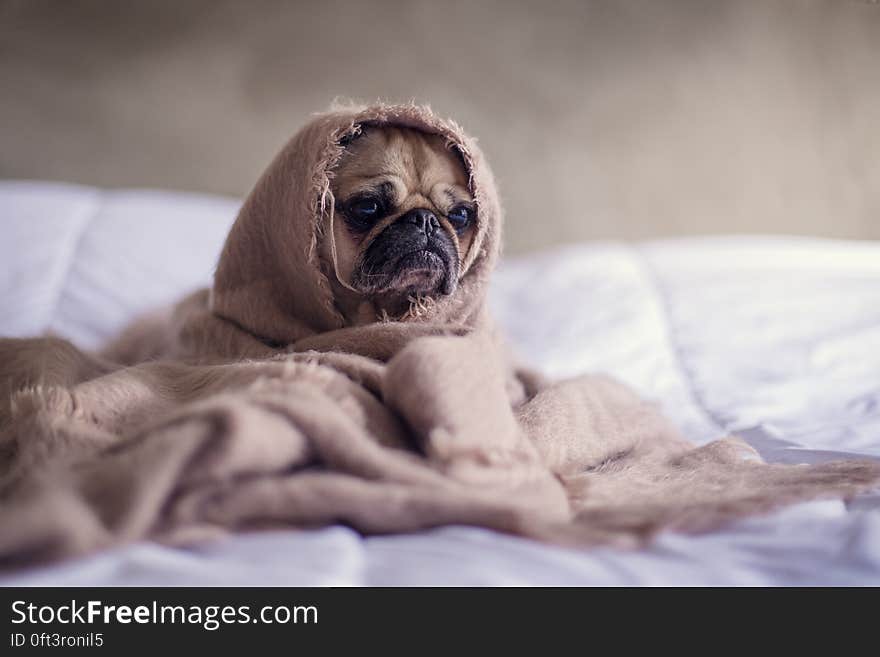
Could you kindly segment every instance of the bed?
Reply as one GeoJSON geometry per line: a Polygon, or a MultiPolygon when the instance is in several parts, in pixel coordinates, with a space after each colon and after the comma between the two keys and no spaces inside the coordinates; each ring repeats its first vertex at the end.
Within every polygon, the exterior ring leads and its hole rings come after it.
{"type": "MultiPolygon", "coordinates": [[[[785,237],[730,236],[665,240],[631,244],[611,242],[573,245],[523,257],[506,258],[494,281],[491,300],[494,312],[521,359],[557,378],[591,370],[611,373],[659,403],[689,438],[701,444],[732,431],[746,439],[769,461],[796,463],[851,457],[880,459],[880,243],[785,237]]],[[[453,526],[409,535],[364,537],[343,526],[310,531],[276,531],[242,534],[183,550],[145,542],[61,564],[0,575],[0,585],[80,586],[201,585],[405,586],[417,585],[880,585],[880,495],[879,491],[848,502],[824,501],[802,504],[701,536],[662,534],[649,548],[638,551],[560,549],[475,528],[453,526]]],[[[0,336],[27,336],[53,331],[88,349],[98,345],[138,313],[169,302],[209,281],[218,252],[239,205],[235,199],[182,193],[136,190],[107,190],[56,183],[0,181],[0,336]]]]}

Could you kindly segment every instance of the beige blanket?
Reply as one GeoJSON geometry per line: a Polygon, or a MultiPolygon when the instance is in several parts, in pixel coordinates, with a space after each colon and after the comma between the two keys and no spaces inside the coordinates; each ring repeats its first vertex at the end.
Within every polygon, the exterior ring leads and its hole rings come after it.
{"type": "Polygon", "coordinates": [[[488,278],[500,251],[501,212],[491,173],[474,141],[423,106],[379,106],[338,110],[315,118],[285,146],[247,199],[223,249],[212,289],[195,293],[172,309],[137,322],[101,354],[85,354],[61,339],[0,340],[0,562],[8,566],[80,554],[137,539],[189,542],[233,530],[272,527],[310,527],[342,522],[364,533],[406,532],[444,524],[469,524],[569,545],[638,545],[661,528],[705,532],[730,519],[815,497],[849,497],[880,481],[880,464],[848,461],[813,466],[767,465],[743,442],[732,437],[695,449],[650,405],[607,377],[589,376],[554,384],[514,367],[488,317],[485,299],[488,278]],[[438,302],[414,304],[406,319],[348,327],[335,306],[325,227],[334,210],[329,180],[347,138],[369,124],[404,125],[444,136],[465,162],[478,208],[477,232],[463,261],[459,290],[438,302]]]}

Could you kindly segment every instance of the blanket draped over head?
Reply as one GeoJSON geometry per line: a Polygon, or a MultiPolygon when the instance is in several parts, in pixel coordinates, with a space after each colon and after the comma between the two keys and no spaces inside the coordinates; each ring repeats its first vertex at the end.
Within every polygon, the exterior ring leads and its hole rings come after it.
{"type": "Polygon", "coordinates": [[[346,524],[365,534],[412,531],[447,524],[473,525],[567,545],[637,545],[658,530],[706,531],[730,519],[815,497],[848,497],[877,483],[879,464],[860,460],[796,466],[765,464],[741,439],[727,438],[699,447],[690,444],[650,405],[610,378],[589,375],[553,384],[512,364],[486,312],[487,281],[499,253],[501,212],[492,175],[477,145],[456,125],[415,104],[345,108],[318,116],[293,137],[270,166],[246,200],[222,250],[212,289],[194,293],[170,310],[136,323],[100,354],[86,354],[58,337],[0,341],[0,562],[8,566],[80,554],[140,538],[184,544],[230,530],[346,524]],[[324,255],[334,203],[329,181],[346,142],[361,130],[383,125],[403,126],[443,136],[465,165],[477,207],[476,233],[462,263],[459,288],[408,319],[350,326],[336,307],[332,285],[336,270],[324,255]]]}

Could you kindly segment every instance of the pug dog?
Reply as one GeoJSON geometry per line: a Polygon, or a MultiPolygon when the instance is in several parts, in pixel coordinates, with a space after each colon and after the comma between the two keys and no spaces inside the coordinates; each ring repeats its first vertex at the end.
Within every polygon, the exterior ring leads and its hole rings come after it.
{"type": "Polygon", "coordinates": [[[448,147],[443,137],[401,127],[366,127],[363,132],[349,141],[333,173],[331,188],[334,198],[333,241],[323,240],[324,262],[332,262],[333,272],[327,272],[342,312],[355,325],[383,319],[407,319],[418,313],[414,311],[442,295],[450,295],[456,290],[462,262],[474,236],[477,208],[468,186],[468,175],[460,155],[448,147]]]}

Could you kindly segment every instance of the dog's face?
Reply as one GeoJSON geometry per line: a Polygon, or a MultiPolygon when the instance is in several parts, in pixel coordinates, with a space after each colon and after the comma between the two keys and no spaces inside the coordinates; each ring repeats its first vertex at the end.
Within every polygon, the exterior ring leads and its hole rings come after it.
{"type": "Polygon", "coordinates": [[[332,186],[336,210],[334,232],[337,254],[336,267],[338,275],[360,294],[392,313],[398,311],[413,299],[452,294],[456,290],[462,259],[472,240],[475,228],[476,206],[468,188],[468,177],[461,159],[447,147],[442,137],[404,128],[372,127],[348,144],[334,175],[332,186]]]}

